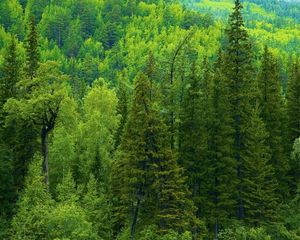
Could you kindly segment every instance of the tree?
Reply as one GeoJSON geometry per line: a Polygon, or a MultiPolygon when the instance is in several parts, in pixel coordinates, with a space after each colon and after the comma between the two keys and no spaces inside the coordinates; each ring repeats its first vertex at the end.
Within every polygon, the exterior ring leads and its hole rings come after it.
{"type": "Polygon", "coordinates": [[[26,70],[27,76],[31,79],[32,79],[36,76],[39,65],[40,57],[39,47],[38,34],[36,27],[35,19],[36,18],[32,17],[29,23],[29,31],[26,40],[26,46],[25,44],[26,52],[26,70]]]}
{"type": "Polygon", "coordinates": [[[265,125],[260,117],[260,111],[258,106],[253,109],[248,124],[247,131],[246,129],[247,139],[245,142],[245,146],[247,150],[247,153],[244,158],[243,175],[243,195],[245,210],[245,220],[249,223],[258,228],[261,224],[274,223],[276,218],[275,210],[277,207],[277,199],[276,195],[277,183],[275,176],[273,167],[270,162],[271,158],[270,149],[267,142],[268,134],[265,128],[265,125]]]}
{"type": "Polygon", "coordinates": [[[265,47],[262,59],[262,66],[260,71],[259,80],[259,87],[261,90],[261,117],[265,124],[266,130],[268,134],[266,141],[266,143],[270,150],[271,158],[271,162],[270,162],[273,166],[275,171],[275,175],[278,181],[279,185],[279,192],[282,197],[288,192],[287,179],[288,168],[289,169],[287,157],[285,153],[284,132],[284,128],[285,130],[283,115],[284,117],[284,105],[283,101],[280,75],[278,62],[269,51],[268,47],[265,47]]]}
{"type": "Polygon", "coordinates": [[[103,183],[96,180],[92,174],[86,187],[86,192],[82,200],[82,206],[85,211],[89,221],[92,223],[93,227],[98,234],[98,236],[101,236],[101,239],[107,240],[112,239],[112,228],[111,209],[110,196],[107,191],[103,183]]]}
{"type": "Polygon", "coordinates": [[[37,156],[35,160],[30,165],[28,173],[24,190],[18,202],[18,208],[17,212],[12,221],[11,230],[12,234],[12,239],[32,239],[30,240],[46,239],[47,233],[47,219],[48,213],[52,211],[54,206],[54,202],[47,190],[47,186],[43,180],[44,178],[41,171],[39,157],[37,156]]]}
{"type": "Polygon", "coordinates": [[[26,94],[23,98],[19,99],[13,98],[9,99],[5,105],[4,109],[8,112],[7,122],[9,123],[17,119],[19,121],[30,122],[39,128],[41,143],[41,150],[43,158],[43,172],[45,175],[45,181],[47,185],[49,185],[48,166],[48,140],[49,134],[55,126],[62,101],[67,95],[66,84],[68,81],[68,77],[60,72],[58,66],[55,62],[46,62],[40,66],[36,77],[29,82],[26,80],[20,82],[22,88],[26,94]]]}
{"type": "Polygon", "coordinates": [[[218,232],[225,225],[235,216],[237,200],[236,197],[238,180],[237,177],[237,163],[233,153],[234,139],[233,134],[234,132],[232,115],[230,103],[230,82],[222,72],[222,70],[224,63],[223,53],[219,51],[218,59],[215,64],[211,96],[211,111],[212,113],[207,126],[208,132],[208,153],[207,157],[202,165],[203,169],[202,196],[203,194],[202,204],[201,208],[210,230],[214,232],[215,238],[218,238],[218,232]]]}
{"type": "Polygon", "coordinates": [[[224,74],[230,82],[229,86],[230,96],[230,102],[233,122],[232,126],[234,130],[234,157],[237,163],[237,169],[239,181],[238,186],[238,218],[243,219],[244,217],[244,203],[242,195],[243,190],[242,185],[243,177],[242,172],[244,157],[247,150],[245,147],[245,141],[247,141],[245,134],[246,123],[248,122],[248,117],[253,104],[253,100],[258,96],[256,91],[252,87],[254,78],[253,75],[254,70],[253,63],[252,48],[247,31],[244,26],[244,21],[241,13],[243,6],[239,0],[235,0],[235,6],[229,20],[229,27],[226,32],[227,36],[227,43],[225,47],[224,62],[225,62],[223,70],[224,74]]]}
{"type": "Polygon", "coordinates": [[[187,82],[187,86],[185,90],[179,118],[180,119],[179,132],[178,162],[185,171],[185,173],[188,177],[188,184],[189,188],[192,193],[194,202],[198,209],[198,217],[201,213],[203,196],[201,191],[203,188],[202,183],[203,179],[203,175],[206,170],[207,166],[205,161],[208,157],[208,123],[211,119],[211,94],[212,80],[209,67],[205,66],[207,62],[204,60],[204,64],[205,70],[202,78],[196,74],[195,63],[193,64],[190,77],[187,82]]]}
{"type": "Polygon", "coordinates": [[[115,142],[116,148],[120,145],[121,139],[123,135],[124,129],[128,118],[129,106],[129,99],[128,86],[122,81],[120,81],[119,84],[118,91],[117,89],[118,102],[117,111],[121,118],[119,126],[117,132],[116,131],[115,142]]]}
{"type": "Polygon", "coordinates": [[[132,106],[125,129],[125,131],[116,158],[113,171],[113,190],[116,200],[114,207],[117,214],[114,216],[130,228],[130,238],[135,239],[136,232],[139,223],[148,224],[156,224],[161,232],[171,229],[177,230],[184,229],[188,226],[187,212],[191,207],[187,198],[187,193],[182,170],[178,165],[167,140],[168,136],[165,125],[158,114],[154,100],[150,98],[152,89],[149,78],[143,74],[139,74],[135,82],[135,88],[132,106]],[[114,177],[115,172],[121,173],[114,177]]]}
{"type": "MultiPolygon", "coordinates": [[[[288,83],[287,96],[286,95],[287,103],[287,123],[288,131],[287,138],[288,148],[289,152],[291,152],[295,140],[300,137],[300,120],[299,122],[300,114],[300,110],[299,106],[300,102],[300,66],[298,58],[294,63],[292,63],[290,75],[288,83]]],[[[291,168],[289,174],[291,178],[291,186],[292,184],[291,192],[294,193],[296,192],[297,183],[299,178],[299,169],[293,165],[293,161],[290,162],[291,168]]]]}
{"type": "MultiPolygon", "coordinates": [[[[21,80],[22,76],[22,64],[18,55],[17,47],[17,43],[15,38],[16,37],[12,36],[11,41],[8,47],[4,56],[4,62],[2,67],[2,71],[3,75],[1,76],[0,89],[0,95],[1,97],[0,101],[1,115],[4,115],[3,114],[2,110],[3,106],[9,98],[14,97],[17,95],[17,83],[21,80]]],[[[5,116],[1,116],[1,119],[0,124],[3,125],[3,117],[5,116]]]]}
{"type": "Polygon", "coordinates": [[[73,170],[75,174],[74,176],[77,182],[86,184],[89,180],[91,174],[93,174],[97,181],[105,182],[105,184],[109,184],[109,171],[111,163],[112,155],[115,145],[114,138],[119,122],[119,116],[117,113],[117,97],[114,89],[110,89],[107,83],[102,79],[97,79],[84,99],[83,108],[83,122],[79,124],[77,136],[78,141],[76,144],[76,159],[74,162],[73,170]]]}

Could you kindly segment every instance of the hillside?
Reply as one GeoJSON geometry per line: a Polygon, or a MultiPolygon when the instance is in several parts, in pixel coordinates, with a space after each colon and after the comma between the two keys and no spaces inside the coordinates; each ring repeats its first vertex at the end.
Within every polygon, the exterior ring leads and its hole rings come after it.
{"type": "Polygon", "coordinates": [[[0,239],[11,240],[253,240],[300,240],[300,15],[300,1],[259,0],[56,0],[0,0],[0,239]]]}

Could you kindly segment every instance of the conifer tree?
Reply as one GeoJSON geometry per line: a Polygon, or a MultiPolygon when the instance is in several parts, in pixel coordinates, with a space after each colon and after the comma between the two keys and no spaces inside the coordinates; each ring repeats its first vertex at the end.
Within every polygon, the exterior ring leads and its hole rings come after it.
{"type": "MultiPolygon", "coordinates": [[[[299,59],[292,63],[290,72],[286,97],[287,101],[287,140],[286,138],[287,144],[287,151],[292,152],[293,147],[295,140],[300,137],[300,79],[300,66],[299,59]]],[[[290,184],[293,186],[289,189],[293,193],[295,193],[297,189],[297,183],[299,180],[299,169],[294,165],[293,158],[290,162],[290,171],[288,175],[292,178],[291,179],[290,184]]]]}
{"type": "MultiPolygon", "coordinates": [[[[13,35],[10,43],[7,49],[6,53],[4,57],[4,62],[2,68],[2,72],[3,74],[0,81],[0,97],[1,95],[0,104],[1,111],[2,113],[2,108],[8,98],[15,97],[17,93],[17,88],[16,84],[20,79],[22,75],[22,65],[17,52],[17,45],[16,40],[14,36],[13,35]]],[[[3,119],[1,119],[1,125],[3,125],[3,119]]]]}
{"type": "Polygon", "coordinates": [[[231,114],[229,81],[228,80],[221,71],[224,64],[223,53],[219,52],[218,60],[215,65],[211,98],[212,111],[211,120],[208,126],[208,151],[209,155],[202,167],[205,168],[203,179],[203,187],[202,191],[204,197],[202,205],[203,210],[203,214],[211,231],[213,231],[216,239],[218,238],[219,229],[227,223],[230,218],[234,218],[236,211],[236,196],[238,179],[237,178],[237,163],[233,153],[234,139],[233,137],[234,129],[232,125],[233,121],[231,114]]]}
{"type": "Polygon", "coordinates": [[[26,46],[25,44],[26,50],[26,70],[27,76],[31,79],[33,79],[36,75],[39,64],[40,58],[39,46],[38,37],[38,33],[36,27],[35,19],[36,18],[32,17],[29,23],[29,27],[28,32],[29,30],[26,40],[26,46]]]}
{"type": "Polygon", "coordinates": [[[238,219],[244,219],[244,204],[242,196],[242,185],[243,177],[242,173],[243,163],[243,158],[247,150],[246,150],[245,145],[246,137],[244,133],[248,119],[253,103],[253,99],[257,97],[257,91],[251,91],[254,79],[253,74],[254,70],[253,66],[252,45],[249,39],[249,37],[244,25],[244,21],[242,15],[242,9],[243,7],[240,0],[235,0],[235,6],[229,20],[229,27],[226,32],[228,41],[225,49],[224,62],[225,62],[223,70],[225,75],[230,82],[229,85],[230,95],[230,102],[233,122],[232,126],[234,129],[234,157],[237,163],[237,169],[239,181],[238,188],[238,219]]]}
{"type": "Polygon", "coordinates": [[[82,206],[85,211],[89,221],[92,223],[94,228],[98,234],[101,238],[107,240],[112,239],[111,212],[111,204],[109,200],[109,196],[105,188],[104,184],[99,184],[93,175],[91,175],[88,183],[86,187],[86,192],[83,197],[82,202],[82,206]]]}
{"type": "Polygon", "coordinates": [[[258,105],[253,110],[249,120],[247,130],[246,129],[247,138],[245,145],[247,152],[244,159],[243,174],[243,195],[245,210],[245,220],[249,223],[257,227],[264,223],[273,223],[275,218],[275,212],[277,205],[276,189],[277,185],[273,167],[270,163],[271,158],[270,149],[267,143],[268,134],[265,128],[265,125],[260,117],[260,113],[258,105]]]}
{"type": "Polygon", "coordinates": [[[129,106],[129,97],[128,88],[124,82],[122,81],[120,81],[119,86],[117,93],[118,100],[117,111],[117,112],[120,116],[121,117],[118,129],[117,129],[115,137],[115,143],[116,149],[120,144],[121,140],[127,120],[128,116],[129,106]]]}
{"type": "Polygon", "coordinates": [[[287,92],[287,104],[288,126],[288,136],[289,150],[291,150],[294,142],[296,139],[300,137],[300,94],[299,96],[300,88],[300,66],[299,59],[296,59],[296,61],[292,63],[292,65],[290,71],[287,92]]]}
{"type": "Polygon", "coordinates": [[[202,79],[198,74],[197,76],[195,63],[192,64],[191,75],[187,83],[181,108],[180,119],[178,146],[179,145],[178,151],[179,155],[178,160],[180,166],[184,168],[185,174],[188,178],[188,186],[192,194],[195,206],[198,206],[198,216],[201,211],[201,204],[203,199],[202,192],[199,191],[202,189],[203,174],[208,166],[206,165],[208,156],[208,124],[211,119],[211,90],[212,86],[211,82],[212,80],[210,70],[206,60],[204,60],[203,64],[205,68],[202,79]]]}
{"type": "Polygon", "coordinates": [[[187,227],[188,220],[186,213],[189,208],[186,191],[182,174],[182,169],[178,167],[176,160],[168,143],[166,128],[157,111],[154,102],[150,98],[151,94],[150,79],[145,75],[140,73],[135,83],[135,89],[132,106],[121,144],[119,148],[115,165],[120,173],[117,178],[113,179],[115,187],[123,189],[114,189],[116,196],[119,200],[115,206],[118,212],[123,212],[123,220],[128,218],[127,226],[129,226],[131,239],[135,238],[137,228],[139,223],[146,225],[151,223],[156,224],[161,232],[171,229],[178,230],[187,227]]]}
{"type": "Polygon", "coordinates": [[[285,125],[283,117],[284,115],[284,106],[282,94],[282,90],[279,69],[278,63],[268,49],[268,47],[265,47],[263,56],[262,61],[262,66],[260,71],[259,80],[259,87],[261,90],[261,117],[265,124],[268,135],[266,142],[271,151],[271,162],[274,168],[275,172],[279,185],[279,193],[282,195],[288,193],[287,178],[287,174],[289,166],[287,157],[285,153],[284,142],[284,133],[285,125]]]}

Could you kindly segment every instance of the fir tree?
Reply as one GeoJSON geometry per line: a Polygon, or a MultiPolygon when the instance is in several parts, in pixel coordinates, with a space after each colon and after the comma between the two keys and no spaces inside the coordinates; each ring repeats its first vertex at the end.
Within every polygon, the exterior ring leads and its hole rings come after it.
{"type": "Polygon", "coordinates": [[[265,128],[265,125],[260,117],[260,112],[258,106],[253,110],[249,120],[246,132],[247,136],[247,141],[244,143],[247,150],[247,153],[244,159],[243,174],[244,177],[243,182],[243,195],[245,210],[245,220],[256,227],[260,226],[260,224],[273,223],[275,218],[275,212],[277,205],[276,191],[277,187],[276,180],[273,167],[270,163],[271,156],[269,147],[267,143],[268,134],[265,128]]]}
{"type": "Polygon", "coordinates": [[[39,64],[40,58],[39,46],[38,37],[38,33],[36,27],[35,19],[36,18],[32,17],[29,23],[29,31],[26,40],[26,46],[25,44],[26,50],[26,70],[27,76],[31,79],[33,79],[36,75],[39,64]]]}
{"type": "Polygon", "coordinates": [[[253,76],[254,69],[253,67],[252,46],[247,32],[244,26],[244,21],[242,15],[242,10],[243,6],[239,0],[236,0],[234,9],[229,19],[229,27],[226,32],[227,34],[228,42],[225,49],[224,62],[225,62],[223,70],[225,75],[230,82],[229,85],[231,110],[232,114],[234,133],[234,157],[237,163],[237,169],[239,181],[238,188],[238,218],[243,219],[244,217],[244,204],[242,196],[242,185],[243,177],[242,173],[243,163],[243,158],[246,152],[245,143],[246,140],[245,131],[247,120],[252,107],[253,99],[257,97],[257,91],[251,91],[254,77],[253,76]]]}
{"type": "Polygon", "coordinates": [[[282,196],[288,192],[287,180],[288,164],[288,160],[285,151],[284,145],[285,145],[283,136],[285,127],[283,116],[284,116],[284,106],[282,94],[282,90],[279,69],[278,63],[271,53],[269,51],[267,47],[265,47],[263,56],[262,61],[262,65],[259,77],[259,87],[261,90],[261,117],[265,124],[268,135],[266,142],[271,151],[271,162],[274,168],[275,172],[279,185],[279,191],[282,196]]]}

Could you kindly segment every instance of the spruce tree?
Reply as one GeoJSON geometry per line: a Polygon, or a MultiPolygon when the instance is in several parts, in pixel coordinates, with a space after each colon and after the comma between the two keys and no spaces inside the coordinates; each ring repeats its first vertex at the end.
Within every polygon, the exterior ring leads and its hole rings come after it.
{"type": "MultiPolygon", "coordinates": [[[[287,144],[287,149],[290,153],[292,151],[295,140],[300,137],[300,66],[299,59],[292,63],[288,84],[287,95],[286,97],[287,101],[287,140],[286,138],[287,144]]],[[[291,165],[289,176],[291,177],[291,182],[292,187],[291,189],[292,193],[296,193],[298,178],[299,180],[299,175],[298,168],[294,168],[292,160],[291,165]]]]}
{"type": "Polygon", "coordinates": [[[12,36],[11,41],[8,47],[4,56],[4,61],[1,71],[2,69],[2,75],[0,81],[0,94],[1,100],[0,98],[1,119],[0,124],[3,125],[3,113],[2,108],[5,103],[8,99],[16,96],[17,92],[17,85],[16,87],[17,82],[21,79],[22,75],[22,64],[19,58],[17,50],[17,45],[16,40],[14,36],[12,36]]]}
{"type": "Polygon", "coordinates": [[[247,129],[246,130],[247,138],[245,145],[247,152],[244,159],[243,174],[244,177],[243,182],[243,197],[245,209],[245,220],[249,223],[257,227],[261,225],[261,224],[274,223],[275,218],[275,211],[277,207],[277,199],[276,195],[277,183],[274,173],[273,167],[270,163],[271,157],[271,152],[267,142],[268,134],[265,128],[265,125],[260,117],[260,111],[258,106],[253,109],[249,120],[247,129]]]}
{"type": "Polygon", "coordinates": [[[279,68],[278,62],[270,52],[267,47],[265,47],[262,59],[262,64],[259,76],[259,87],[261,90],[261,117],[265,124],[268,135],[266,142],[271,151],[271,162],[274,168],[275,172],[279,185],[279,193],[283,196],[288,192],[288,188],[287,184],[288,182],[287,177],[288,167],[289,169],[288,159],[285,152],[285,145],[283,136],[284,136],[285,123],[283,118],[284,114],[284,104],[282,95],[282,91],[279,68]]]}
{"type": "Polygon", "coordinates": [[[36,27],[35,19],[36,18],[32,17],[29,23],[28,36],[27,34],[25,49],[26,47],[26,73],[29,78],[32,79],[36,76],[37,70],[39,65],[40,57],[39,46],[38,37],[38,33],[36,27]]]}
{"type": "Polygon", "coordinates": [[[115,143],[116,149],[120,144],[121,140],[127,120],[128,116],[129,106],[129,93],[128,88],[125,82],[121,81],[119,83],[119,87],[117,91],[118,103],[117,108],[117,112],[120,116],[121,117],[118,129],[117,129],[115,137],[115,143]]]}
{"type": "Polygon", "coordinates": [[[115,172],[119,172],[118,176],[113,178],[113,191],[117,200],[114,206],[119,218],[124,221],[125,219],[129,220],[124,224],[129,227],[131,240],[135,238],[137,228],[150,224],[156,224],[162,233],[170,229],[179,230],[188,226],[187,211],[193,207],[188,203],[187,194],[184,183],[185,179],[182,175],[182,169],[177,166],[176,159],[166,139],[168,138],[167,129],[160,116],[153,101],[150,97],[152,89],[149,78],[145,74],[140,74],[136,79],[132,107],[130,112],[121,144],[118,150],[116,161],[114,165],[115,172]]]}
{"type": "Polygon", "coordinates": [[[225,225],[230,219],[235,217],[237,200],[236,201],[237,186],[238,182],[237,175],[237,162],[234,156],[233,148],[234,144],[234,139],[233,137],[234,129],[232,125],[233,121],[231,113],[229,80],[228,80],[221,71],[224,64],[223,53],[219,52],[218,60],[215,65],[211,97],[212,111],[211,120],[208,126],[208,151],[209,155],[202,167],[205,168],[203,179],[203,190],[202,190],[204,198],[202,207],[204,216],[211,231],[213,231],[216,239],[218,238],[219,229],[225,225]]]}
{"type": "Polygon", "coordinates": [[[208,133],[209,123],[211,120],[211,95],[212,81],[211,72],[206,59],[203,62],[204,70],[202,76],[199,76],[196,72],[196,66],[193,62],[189,80],[188,78],[186,85],[181,106],[181,111],[179,115],[180,125],[179,124],[178,151],[178,162],[185,171],[185,174],[188,178],[188,186],[192,194],[194,203],[198,210],[198,217],[203,212],[201,204],[206,205],[203,201],[203,194],[201,191],[204,179],[203,175],[206,171],[208,154],[208,133]]]}
{"type": "Polygon", "coordinates": [[[242,176],[243,160],[244,156],[247,150],[245,147],[246,138],[245,133],[246,124],[253,104],[253,99],[257,97],[257,91],[252,91],[254,66],[253,65],[252,46],[247,32],[244,25],[244,21],[242,15],[242,9],[243,7],[240,0],[236,0],[234,9],[229,19],[229,27],[226,32],[228,41],[225,49],[224,62],[225,62],[223,70],[225,75],[229,81],[230,101],[233,122],[232,126],[234,129],[234,157],[237,163],[237,171],[239,180],[238,189],[238,194],[237,198],[238,202],[238,219],[244,219],[244,204],[242,194],[243,189],[242,188],[243,174],[242,176]]]}

